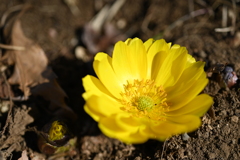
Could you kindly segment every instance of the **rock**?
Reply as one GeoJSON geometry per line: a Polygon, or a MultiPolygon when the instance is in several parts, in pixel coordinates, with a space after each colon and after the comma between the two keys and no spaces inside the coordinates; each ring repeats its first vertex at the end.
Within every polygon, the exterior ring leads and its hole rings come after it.
{"type": "Polygon", "coordinates": [[[239,118],[236,116],[232,116],[231,118],[231,122],[232,121],[236,123],[238,122],[239,118]]]}

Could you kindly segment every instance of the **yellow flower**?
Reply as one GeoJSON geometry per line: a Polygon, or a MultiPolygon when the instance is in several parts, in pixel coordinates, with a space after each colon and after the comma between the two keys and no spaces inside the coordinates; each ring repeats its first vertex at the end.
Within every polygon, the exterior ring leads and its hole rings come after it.
{"type": "Polygon", "coordinates": [[[66,133],[67,133],[67,129],[62,123],[58,121],[54,121],[52,124],[52,125],[49,131],[49,140],[53,141],[58,140],[59,140],[63,139],[66,133]]]}
{"type": "Polygon", "coordinates": [[[124,42],[121,41],[116,43],[112,57],[104,53],[98,53],[95,57],[93,65],[98,78],[89,75],[83,78],[83,84],[86,92],[83,95],[86,102],[84,109],[94,120],[98,122],[99,127],[104,134],[112,138],[118,139],[126,143],[141,143],[145,142],[149,139],[156,139],[162,141],[170,137],[181,133],[194,131],[201,125],[201,121],[200,117],[207,111],[213,102],[212,98],[209,95],[200,93],[208,83],[204,69],[204,62],[196,62],[194,58],[188,54],[186,48],[178,45],[171,45],[171,43],[166,43],[164,39],[156,40],[150,39],[144,43],[138,38],[129,39],[124,42]]]}

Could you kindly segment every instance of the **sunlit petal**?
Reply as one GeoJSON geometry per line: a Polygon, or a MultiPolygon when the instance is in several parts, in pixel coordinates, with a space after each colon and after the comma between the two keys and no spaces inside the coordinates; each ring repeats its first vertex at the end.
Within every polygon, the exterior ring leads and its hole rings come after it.
{"type": "Polygon", "coordinates": [[[107,54],[103,53],[100,53],[95,56],[95,57],[93,65],[95,71],[99,79],[111,94],[116,97],[120,97],[120,92],[123,91],[122,84],[120,80],[117,77],[112,68],[111,63],[111,59],[107,54]]]}

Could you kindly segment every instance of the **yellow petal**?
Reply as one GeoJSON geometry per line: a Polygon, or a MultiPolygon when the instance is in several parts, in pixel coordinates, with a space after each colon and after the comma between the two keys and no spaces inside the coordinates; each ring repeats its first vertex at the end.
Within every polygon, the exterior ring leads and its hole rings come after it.
{"type": "Polygon", "coordinates": [[[176,50],[174,49],[179,49],[181,46],[177,44],[175,44],[170,48],[172,49],[176,50]]]}
{"type": "Polygon", "coordinates": [[[168,100],[171,104],[170,105],[170,111],[172,111],[180,108],[187,104],[195,98],[204,88],[207,84],[208,83],[208,79],[200,79],[196,81],[195,82],[195,83],[186,90],[185,88],[184,90],[184,85],[182,88],[183,92],[178,92],[170,94],[169,92],[168,100]]]}
{"type": "Polygon", "coordinates": [[[152,44],[153,44],[154,40],[155,39],[151,38],[149,39],[145,42],[144,43],[145,49],[147,53],[149,49],[152,44]]]}
{"type": "Polygon", "coordinates": [[[89,110],[92,113],[96,115],[92,115],[90,114],[93,118],[94,116],[96,121],[97,121],[102,117],[108,117],[114,114],[120,113],[123,112],[120,108],[121,106],[120,102],[119,102],[115,99],[108,96],[104,94],[101,96],[96,96],[94,95],[88,98],[88,100],[86,102],[85,109],[89,110]]]}
{"type": "Polygon", "coordinates": [[[164,83],[163,85],[166,89],[169,86],[173,86],[179,79],[184,71],[186,64],[186,60],[188,55],[187,51],[185,47],[180,47],[182,48],[178,51],[179,52],[174,54],[178,55],[177,54],[179,55],[174,59],[172,63],[173,63],[172,67],[171,68],[171,72],[170,70],[171,74],[170,76],[164,83]]]}
{"type": "MultiPolygon", "coordinates": [[[[145,125],[141,127],[140,127],[139,131],[141,134],[142,135],[146,137],[148,137],[148,139],[154,139],[158,140],[163,141],[170,137],[171,135],[171,134],[164,132],[166,133],[160,133],[162,134],[156,133],[150,128],[154,127],[152,128],[156,127],[156,124],[149,123],[145,125]]],[[[162,128],[161,129],[162,131],[162,128]]]]}
{"type": "Polygon", "coordinates": [[[123,86],[114,72],[111,65],[111,59],[107,54],[103,53],[99,53],[95,56],[93,66],[96,73],[99,79],[106,88],[112,95],[113,96],[118,98],[122,97],[120,95],[121,92],[123,92],[123,86]]]}
{"type": "MultiPolygon", "coordinates": [[[[152,66],[151,79],[153,79],[157,85],[161,85],[163,84],[159,84],[159,82],[157,78],[159,74],[165,74],[160,72],[161,67],[162,69],[163,63],[167,58],[169,60],[169,56],[170,57],[167,52],[163,51],[161,51],[157,53],[154,58],[152,62],[152,66]],[[166,59],[165,57],[164,61],[162,61],[162,56],[164,55],[168,55],[166,59]]],[[[170,63],[168,63],[168,68],[170,68],[172,64],[170,63]]],[[[166,70],[168,69],[166,68],[165,68],[166,70]]]]}
{"type": "Polygon", "coordinates": [[[186,68],[190,66],[191,64],[196,62],[195,58],[192,57],[192,55],[188,54],[187,60],[188,64],[187,62],[187,67],[186,68]]]}
{"type": "Polygon", "coordinates": [[[182,48],[174,49],[171,48],[170,54],[165,58],[165,59],[160,67],[160,69],[158,63],[161,57],[157,56],[162,53],[160,53],[155,56],[153,63],[153,67],[152,72],[153,70],[152,77],[154,79],[155,79],[156,84],[164,86],[166,89],[166,87],[174,85],[177,81],[183,72],[184,71],[187,60],[187,51],[185,47],[180,47],[182,48]]]}
{"type": "Polygon", "coordinates": [[[168,55],[168,53],[169,49],[170,49],[168,44],[164,41],[166,40],[161,39],[160,40],[156,40],[150,47],[148,50],[147,58],[148,70],[148,77],[151,77],[151,72],[152,64],[153,60],[157,53],[161,52],[165,54],[161,54],[157,55],[160,57],[158,59],[161,61],[157,62],[161,65],[162,63],[168,55]]]}
{"type": "Polygon", "coordinates": [[[141,40],[136,38],[128,42],[129,44],[127,45],[123,42],[119,42],[115,45],[113,53],[112,64],[115,72],[118,77],[121,81],[122,83],[126,83],[128,79],[128,81],[130,81],[136,79],[143,79],[146,77],[147,69],[147,57],[145,49],[141,40]]]}
{"type": "Polygon", "coordinates": [[[201,94],[194,98],[193,100],[183,107],[174,111],[171,111],[167,113],[167,115],[171,115],[178,116],[188,114],[199,116],[199,117],[204,115],[206,113],[213,103],[213,98],[206,94],[201,94]]]}
{"type": "Polygon", "coordinates": [[[125,41],[123,42],[128,45],[132,39],[133,38],[129,38],[125,41]]]}
{"type": "Polygon", "coordinates": [[[111,94],[100,81],[100,80],[93,76],[88,75],[86,76],[82,79],[84,88],[86,92],[84,93],[83,98],[86,100],[91,96],[94,94],[95,95],[100,95],[105,94],[111,96],[111,94]]]}
{"type": "Polygon", "coordinates": [[[181,92],[183,92],[183,89],[188,89],[196,80],[201,78],[201,75],[205,80],[206,76],[206,73],[204,71],[203,66],[204,68],[204,63],[202,62],[195,62],[197,63],[193,63],[191,66],[184,70],[177,82],[171,87],[165,87],[165,89],[167,92],[169,96],[173,96],[173,94],[181,92]]]}
{"type": "MultiPolygon", "coordinates": [[[[173,124],[184,125],[185,127],[184,131],[179,129],[179,133],[178,134],[180,133],[191,132],[195,130],[199,127],[201,126],[201,120],[198,116],[192,115],[180,115],[182,116],[177,116],[169,117],[168,116],[167,121],[173,123],[173,124]]],[[[176,133],[178,132],[177,130],[176,133]]]]}
{"type": "Polygon", "coordinates": [[[168,138],[174,135],[176,135],[182,133],[187,130],[186,126],[181,124],[173,123],[172,123],[168,121],[164,122],[163,122],[157,125],[152,125],[151,128],[152,134],[153,132],[156,138],[157,139],[164,140],[164,138],[168,138]]]}
{"type": "Polygon", "coordinates": [[[103,133],[112,138],[116,138],[122,140],[123,140],[130,135],[138,132],[138,129],[140,125],[136,119],[135,118],[131,118],[129,114],[125,113],[117,113],[119,114],[112,115],[108,117],[104,117],[100,119],[99,123],[99,127],[103,133]]]}
{"type": "Polygon", "coordinates": [[[133,133],[128,136],[125,136],[121,137],[121,141],[122,141],[127,144],[140,144],[146,142],[149,138],[149,136],[148,135],[144,135],[140,133],[142,132],[135,132],[137,133],[133,133]]]}
{"type": "Polygon", "coordinates": [[[121,137],[129,136],[130,133],[126,130],[121,128],[118,126],[117,127],[116,120],[113,118],[115,117],[103,117],[105,118],[101,118],[99,123],[98,124],[99,127],[102,132],[109,137],[112,138],[120,139],[121,141],[121,137]]]}
{"type": "Polygon", "coordinates": [[[85,104],[84,107],[85,112],[89,115],[97,122],[100,120],[100,117],[104,117],[104,115],[100,114],[102,113],[97,112],[94,110],[90,110],[88,106],[85,104]]]}
{"type": "Polygon", "coordinates": [[[182,116],[168,117],[166,121],[156,125],[152,125],[151,128],[152,132],[156,135],[156,138],[154,139],[164,140],[167,138],[172,136],[175,135],[187,132],[190,132],[195,130],[201,125],[201,121],[199,117],[191,115],[186,115],[182,116]]]}

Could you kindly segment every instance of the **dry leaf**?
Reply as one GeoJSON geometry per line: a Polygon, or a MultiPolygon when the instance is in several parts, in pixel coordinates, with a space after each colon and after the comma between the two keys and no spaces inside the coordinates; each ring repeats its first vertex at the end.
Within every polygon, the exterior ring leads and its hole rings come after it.
{"type": "Polygon", "coordinates": [[[5,75],[0,74],[0,97],[2,98],[6,98],[4,99],[11,97],[9,96],[13,97],[14,96],[14,92],[13,94],[12,90],[9,89],[5,79],[4,76],[5,75]]]}
{"type": "Polygon", "coordinates": [[[28,156],[27,155],[27,151],[26,150],[22,151],[21,157],[17,160],[29,160],[28,156]]]}
{"type": "Polygon", "coordinates": [[[10,40],[10,45],[13,46],[23,47],[25,49],[13,50],[7,50],[1,60],[3,62],[7,62],[7,65],[14,65],[14,72],[8,80],[10,85],[19,85],[19,89],[24,93],[24,99],[28,99],[31,94],[35,96],[40,96],[50,102],[49,111],[55,115],[61,117],[69,118],[74,120],[76,117],[75,113],[67,106],[65,102],[65,98],[67,97],[65,93],[56,81],[57,76],[55,74],[52,70],[48,65],[48,60],[42,48],[36,43],[31,40],[25,36],[21,27],[21,22],[18,17],[13,24],[10,40]]]}
{"type": "MultiPolygon", "coordinates": [[[[45,82],[49,82],[49,78],[45,76],[46,72],[49,76],[49,68],[47,68],[48,62],[47,58],[44,52],[40,46],[29,39],[25,36],[22,30],[20,20],[16,20],[14,24],[13,25],[11,37],[11,45],[16,46],[20,46],[26,48],[23,50],[7,50],[2,60],[6,60],[10,63],[8,64],[14,63],[15,65],[13,74],[8,80],[11,85],[18,84],[19,84],[19,88],[23,91],[25,99],[26,98],[27,99],[30,94],[30,87],[33,87],[37,85],[45,82]]],[[[54,76],[53,71],[51,76],[54,76]]]]}
{"type": "Polygon", "coordinates": [[[34,121],[34,120],[28,113],[30,110],[30,108],[25,107],[27,106],[22,106],[22,108],[18,107],[13,108],[13,112],[12,117],[8,119],[9,123],[8,130],[8,135],[6,136],[1,136],[0,139],[0,151],[1,149],[3,151],[3,155],[5,158],[9,157],[12,153],[14,151],[22,151],[25,147],[26,149],[26,145],[24,142],[24,138],[22,137],[25,133],[26,131],[26,126],[34,121]]]}

